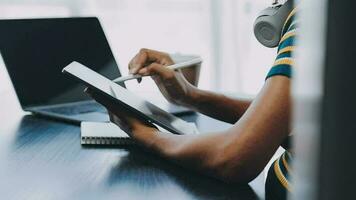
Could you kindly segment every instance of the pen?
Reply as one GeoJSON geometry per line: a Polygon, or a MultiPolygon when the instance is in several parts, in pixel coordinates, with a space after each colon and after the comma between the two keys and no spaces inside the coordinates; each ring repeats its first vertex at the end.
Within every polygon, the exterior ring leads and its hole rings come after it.
{"type": "MultiPolygon", "coordinates": [[[[202,59],[199,57],[188,61],[182,62],[168,66],[166,67],[170,69],[176,70],[192,66],[198,64],[202,62],[202,59]]],[[[135,74],[137,75],[130,75],[117,78],[113,80],[113,82],[118,83],[134,79],[139,79],[137,78],[146,77],[141,75],[135,74]]],[[[147,76],[149,76],[148,74],[147,76]]]]}

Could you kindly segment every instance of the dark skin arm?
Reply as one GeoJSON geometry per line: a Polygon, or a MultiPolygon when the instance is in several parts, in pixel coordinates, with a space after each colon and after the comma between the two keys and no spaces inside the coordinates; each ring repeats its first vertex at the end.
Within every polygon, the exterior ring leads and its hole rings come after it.
{"type": "Polygon", "coordinates": [[[248,99],[236,98],[230,97],[225,95],[203,90],[197,88],[192,98],[193,99],[189,105],[186,106],[196,111],[204,114],[216,119],[229,123],[233,124],[240,119],[250,105],[252,101],[248,99]]]}
{"type": "MultiPolygon", "coordinates": [[[[106,107],[110,111],[111,120],[123,129],[135,140],[144,147],[186,168],[198,171],[217,178],[227,182],[232,182],[247,183],[258,175],[263,169],[283,140],[287,137],[290,130],[290,79],[280,76],[276,76],[267,80],[264,86],[256,98],[248,108],[241,113],[236,114],[235,116],[241,116],[237,122],[228,130],[216,133],[210,133],[195,135],[182,135],[164,134],[160,132],[153,126],[146,122],[140,121],[116,106],[107,101],[101,96],[91,92],[91,96],[106,107]]],[[[165,81],[166,86],[170,86],[177,83],[176,77],[168,73],[164,65],[156,65],[155,69],[148,69],[155,73],[155,80],[159,77],[160,81],[165,81]]],[[[202,109],[212,113],[220,114],[221,110],[213,111],[208,111],[213,108],[207,106],[202,109]]],[[[218,97],[217,98],[217,104],[221,104],[218,97]]],[[[210,97],[201,101],[209,101],[210,97]]],[[[191,101],[193,97],[184,103],[191,101]]]]}

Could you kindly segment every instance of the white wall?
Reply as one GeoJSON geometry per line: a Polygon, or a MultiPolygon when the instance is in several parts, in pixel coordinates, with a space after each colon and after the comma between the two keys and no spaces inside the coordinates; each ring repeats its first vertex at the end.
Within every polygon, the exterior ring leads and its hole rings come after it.
{"type": "MultiPolygon", "coordinates": [[[[57,0],[53,1],[35,0],[19,0],[15,1],[3,0],[0,3],[0,18],[49,17],[64,16],[98,16],[104,28],[116,58],[120,65],[123,73],[127,73],[127,64],[137,51],[142,47],[171,52],[192,53],[201,55],[204,59],[204,64],[202,68],[200,87],[208,89],[255,94],[263,84],[265,74],[273,62],[275,50],[268,49],[257,43],[253,35],[252,25],[258,11],[268,5],[269,1],[265,0],[177,0],[107,0],[103,1],[97,0],[57,0]]],[[[11,90],[7,75],[2,65],[0,65],[0,91],[11,90]]],[[[133,82],[128,85],[132,90],[156,90],[151,80],[147,78],[140,87],[133,82]]]]}

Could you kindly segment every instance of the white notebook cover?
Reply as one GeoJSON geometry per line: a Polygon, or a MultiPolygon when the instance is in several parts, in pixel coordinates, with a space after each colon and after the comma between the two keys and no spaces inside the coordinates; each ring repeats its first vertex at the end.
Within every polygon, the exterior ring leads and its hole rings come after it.
{"type": "Polygon", "coordinates": [[[94,122],[82,122],[81,125],[81,144],[86,145],[91,145],[89,144],[98,145],[122,145],[133,144],[134,142],[127,134],[116,125],[112,123],[94,122]]]}
{"type": "MultiPolygon", "coordinates": [[[[130,145],[135,143],[127,134],[127,133],[122,130],[116,125],[112,123],[94,122],[82,122],[81,125],[81,144],[84,145],[130,145]]],[[[189,124],[194,131],[194,134],[198,134],[199,132],[195,124],[193,123],[189,123],[189,124]]],[[[160,131],[171,134],[166,130],[162,129],[161,127],[157,126],[160,131]]]]}

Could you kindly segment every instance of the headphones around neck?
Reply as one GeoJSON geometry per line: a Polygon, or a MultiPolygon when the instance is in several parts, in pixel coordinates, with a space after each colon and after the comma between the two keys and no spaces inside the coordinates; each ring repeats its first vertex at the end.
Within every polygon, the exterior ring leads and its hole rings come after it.
{"type": "Polygon", "coordinates": [[[265,9],[260,12],[254,23],[254,32],[255,36],[259,42],[265,46],[270,48],[277,47],[280,41],[281,37],[282,30],[285,22],[289,14],[293,9],[293,0],[287,0],[284,4],[280,4],[277,0],[273,0],[272,6],[265,9]]]}

